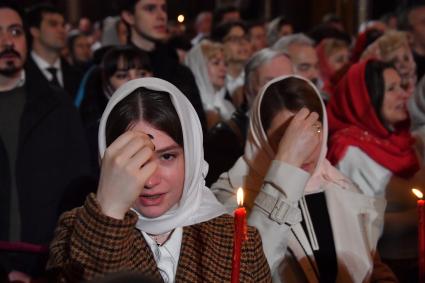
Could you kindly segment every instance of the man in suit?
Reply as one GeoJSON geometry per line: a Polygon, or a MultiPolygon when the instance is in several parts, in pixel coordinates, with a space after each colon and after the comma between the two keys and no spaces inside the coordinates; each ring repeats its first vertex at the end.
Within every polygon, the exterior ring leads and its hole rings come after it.
{"type": "Polygon", "coordinates": [[[82,73],[72,66],[65,60],[61,56],[61,51],[66,45],[66,34],[64,24],[64,15],[56,8],[47,4],[37,4],[30,9],[27,16],[30,32],[32,44],[32,48],[28,63],[30,68],[29,71],[31,75],[36,75],[41,79],[47,79],[51,84],[64,89],[71,97],[75,97],[82,77],[82,73]]]}
{"type": "Polygon", "coordinates": [[[71,189],[82,182],[89,173],[88,149],[79,117],[68,96],[59,88],[52,87],[47,81],[31,76],[24,67],[27,59],[27,44],[23,13],[15,3],[9,0],[0,0],[0,58],[0,274],[0,278],[6,274],[9,280],[27,280],[28,276],[35,277],[40,276],[43,271],[47,254],[47,247],[51,239],[61,209],[68,209],[76,203],[70,204],[78,195],[78,190],[71,189]]]}

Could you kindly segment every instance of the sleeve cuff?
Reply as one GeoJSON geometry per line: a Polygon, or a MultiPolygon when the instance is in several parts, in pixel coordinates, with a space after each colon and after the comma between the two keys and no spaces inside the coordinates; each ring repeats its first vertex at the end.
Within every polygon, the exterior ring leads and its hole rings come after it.
{"type": "Polygon", "coordinates": [[[299,168],[277,160],[273,160],[271,164],[267,174],[264,180],[272,186],[264,186],[263,188],[264,192],[277,198],[282,194],[284,195],[284,198],[291,202],[297,202],[302,196],[304,192],[305,187],[310,177],[310,174],[303,170],[299,168]]]}

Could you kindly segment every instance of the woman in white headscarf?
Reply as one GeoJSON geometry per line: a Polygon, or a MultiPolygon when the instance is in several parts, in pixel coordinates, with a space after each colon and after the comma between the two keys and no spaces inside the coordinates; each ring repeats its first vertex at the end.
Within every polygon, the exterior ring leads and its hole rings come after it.
{"type": "Polygon", "coordinates": [[[375,252],[377,242],[382,228],[385,200],[369,197],[360,193],[358,189],[353,183],[340,173],[326,160],[327,118],[323,102],[317,89],[312,83],[298,76],[276,78],[268,83],[257,97],[251,110],[249,135],[244,154],[226,174],[225,172],[211,188],[217,197],[230,211],[236,205],[232,198],[237,187],[243,187],[247,195],[247,205],[251,210],[248,222],[259,230],[263,240],[265,253],[272,272],[273,282],[374,282],[385,279],[389,282],[396,282],[391,272],[380,261],[375,252]]]}
{"type": "MultiPolygon", "coordinates": [[[[224,208],[204,184],[204,177],[207,172],[207,165],[203,158],[202,131],[196,112],[184,95],[175,86],[158,78],[144,78],[130,81],[119,88],[110,99],[101,119],[99,131],[99,149],[102,160],[101,174],[97,193],[88,196],[84,206],[65,213],[61,218],[52,244],[48,268],[56,270],[61,280],[73,282],[101,277],[106,274],[126,270],[139,272],[165,282],[230,282],[233,241],[233,218],[225,213],[224,208]]],[[[248,240],[244,242],[242,250],[241,277],[242,282],[271,282],[270,272],[262,248],[260,236],[254,228],[248,228],[248,240]]]]}
{"type": "Polygon", "coordinates": [[[186,56],[186,64],[191,70],[194,75],[196,83],[199,89],[204,110],[206,112],[208,127],[209,129],[221,120],[229,120],[235,109],[225,87],[225,82],[227,71],[227,67],[225,61],[223,46],[219,43],[215,43],[205,40],[193,47],[186,56]]]}

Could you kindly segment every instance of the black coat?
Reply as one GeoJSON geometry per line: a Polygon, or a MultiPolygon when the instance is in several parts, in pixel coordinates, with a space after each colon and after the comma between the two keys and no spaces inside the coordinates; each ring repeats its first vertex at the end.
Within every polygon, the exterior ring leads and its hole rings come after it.
{"type": "MultiPolygon", "coordinates": [[[[86,194],[85,190],[90,171],[88,149],[80,119],[76,110],[72,104],[69,96],[61,89],[51,87],[46,80],[41,80],[27,72],[25,85],[26,93],[26,101],[20,122],[19,137],[16,165],[16,185],[19,197],[19,204],[21,219],[21,241],[43,245],[47,245],[52,238],[58,217],[62,211],[81,204],[86,194]]],[[[7,241],[9,232],[9,219],[10,209],[9,205],[11,180],[8,157],[2,140],[0,140],[0,240],[7,241]]],[[[0,267],[5,262],[11,265],[2,268],[6,269],[11,268],[34,274],[42,271],[44,262],[38,258],[23,254],[14,255],[14,260],[4,260],[11,255],[0,252],[0,267]]]]}
{"type": "MultiPolygon", "coordinates": [[[[81,82],[83,75],[83,73],[69,64],[65,59],[61,59],[61,66],[63,78],[64,86],[63,88],[71,97],[74,100],[81,82]]],[[[26,67],[27,71],[27,76],[48,82],[47,78],[43,74],[32,58],[32,56],[28,56],[26,67]]]]}

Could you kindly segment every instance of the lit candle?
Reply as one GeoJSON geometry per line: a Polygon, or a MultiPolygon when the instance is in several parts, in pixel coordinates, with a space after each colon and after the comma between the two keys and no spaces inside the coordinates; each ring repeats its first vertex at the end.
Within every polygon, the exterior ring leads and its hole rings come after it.
{"type": "Polygon", "coordinates": [[[423,194],[420,190],[416,189],[412,189],[412,192],[419,198],[417,202],[418,212],[418,259],[419,279],[418,283],[425,283],[425,213],[425,201],[421,198],[423,198],[423,194]]]}
{"type": "Polygon", "coordinates": [[[237,202],[239,207],[235,210],[234,215],[234,227],[235,225],[234,240],[233,252],[232,263],[232,268],[231,283],[239,283],[240,268],[241,250],[242,243],[247,237],[246,215],[246,211],[243,205],[243,191],[240,187],[237,192],[237,202]]]}

